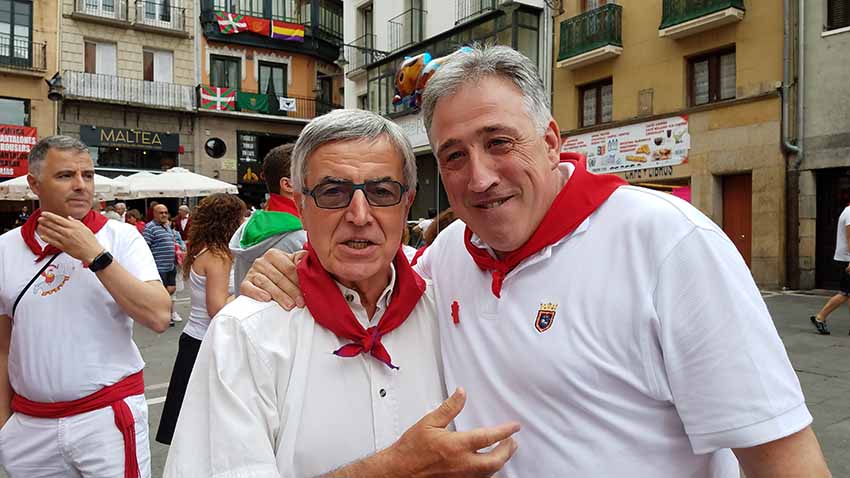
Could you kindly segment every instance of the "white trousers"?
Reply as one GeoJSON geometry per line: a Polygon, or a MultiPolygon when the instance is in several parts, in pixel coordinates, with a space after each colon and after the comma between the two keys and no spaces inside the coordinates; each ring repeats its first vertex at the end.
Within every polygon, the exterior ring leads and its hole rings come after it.
{"type": "MultiPolygon", "coordinates": [[[[116,425],[112,408],[105,408],[62,419],[42,419],[14,413],[0,431],[0,461],[11,478],[123,478],[125,465],[123,437],[116,425]]],[[[150,453],[147,406],[144,395],[137,395],[124,399],[135,419],[136,449],[141,478],[150,478],[150,453]]]]}

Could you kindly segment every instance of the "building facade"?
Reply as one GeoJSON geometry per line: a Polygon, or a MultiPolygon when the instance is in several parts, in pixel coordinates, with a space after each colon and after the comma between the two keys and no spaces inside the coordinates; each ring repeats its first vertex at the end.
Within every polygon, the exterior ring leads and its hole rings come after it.
{"type": "Polygon", "coordinates": [[[267,192],[261,171],[262,159],[273,147],[295,141],[303,126],[313,118],[341,106],[343,99],[343,72],[334,62],[338,57],[343,41],[343,3],[338,0],[269,0],[253,1],[201,0],[199,48],[197,62],[199,69],[197,90],[199,99],[196,135],[199,153],[196,157],[195,171],[239,185],[241,197],[258,207],[267,192]]]}
{"type": "Polygon", "coordinates": [[[749,265],[757,283],[768,288],[780,287],[785,282],[785,160],[781,147],[781,99],[779,91],[783,78],[783,5],[781,1],[723,0],[623,0],[615,3],[602,0],[564,0],[564,11],[557,19],[557,65],[554,76],[553,112],[562,130],[565,149],[585,152],[592,171],[619,174],[630,182],[671,193],[688,200],[723,227],[749,265]]]}
{"type": "Polygon", "coordinates": [[[850,202],[850,84],[847,65],[850,61],[850,3],[845,0],[815,0],[806,2],[804,14],[805,65],[804,86],[803,156],[789,166],[789,174],[799,174],[799,192],[796,199],[799,209],[799,275],[797,279],[801,288],[837,288],[843,267],[833,260],[838,215],[850,202]]]}
{"type": "Polygon", "coordinates": [[[60,133],[78,137],[89,146],[98,173],[112,177],[144,170],[163,170],[177,166],[192,166],[194,162],[193,122],[196,102],[194,91],[195,78],[194,46],[196,6],[190,0],[61,0],[60,68],[66,95],[59,114],[60,133]]]}
{"type": "Polygon", "coordinates": [[[443,210],[449,205],[441,185],[436,163],[419,112],[402,104],[393,105],[395,75],[405,58],[427,53],[436,58],[452,53],[462,46],[477,42],[510,45],[535,60],[549,92],[552,59],[551,54],[552,22],[551,12],[543,0],[506,1],[502,0],[354,0],[345,2],[345,47],[340,63],[345,65],[345,105],[349,108],[368,109],[391,118],[405,130],[416,154],[419,179],[417,195],[411,211],[411,218],[425,218],[429,209],[443,210]]]}

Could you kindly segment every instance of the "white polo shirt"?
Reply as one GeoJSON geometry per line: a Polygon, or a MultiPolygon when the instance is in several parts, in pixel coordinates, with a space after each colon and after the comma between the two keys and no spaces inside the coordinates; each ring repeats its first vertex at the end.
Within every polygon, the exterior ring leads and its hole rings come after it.
{"type": "MultiPolygon", "coordinates": [[[[394,370],[367,354],[345,359],[332,353],[347,342],[316,323],[305,307],[287,313],[274,302],[262,303],[242,296],[226,306],[214,319],[203,341],[187,389],[163,475],[172,478],[265,478],[318,476],[390,446],[408,428],[445,399],[433,294],[430,284],[406,322],[381,339],[398,370],[394,370]]],[[[378,309],[371,324],[356,292],[339,286],[363,328],[376,324],[386,309],[392,289],[392,280],[378,302],[378,309]]]]}
{"type": "MultiPolygon", "coordinates": [[[[139,371],[145,365],[132,337],[133,321],[115,301],[94,273],[68,254],[62,253],[27,290],[18,304],[13,323],[8,367],[11,385],[17,393],[31,400],[42,402],[68,401],[84,397],[139,371]]],[[[35,256],[22,239],[20,227],[0,236],[0,315],[12,316],[13,303],[29,281],[46,263],[50,257],[35,264],[35,256]]],[[[108,221],[95,236],[100,244],[133,276],[143,281],[160,280],[149,248],[134,226],[116,221],[108,221]]],[[[47,245],[36,235],[41,246],[47,245]]]]}
{"type": "Polygon", "coordinates": [[[833,260],[843,262],[850,262],[850,249],[848,249],[847,227],[850,226],[850,205],[842,211],[838,220],[836,236],[836,247],[833,260]]]}
{"type": "Polygon", "coordinates": [[[491,275],[478,268],[463,245],[464,224],[458,222],[445,229],[415,267],[434,282],[447,387],[466,386],[469,401],[455,422],[459,431],[517,419],[523,427],[516,437],[520,448],[499,475],[509,478],[572,476],[651,478],[663,477],[722,478],[739,476],[737,461],[729,448],[759,445],[799,431],[812,422],[800,386],[765,305],[739,252],[717,226],[689,204],[665,194],[626,185],[620,188],[571,235],[525,260],[504,278],[500,300],[491,293],[491,275]],[[451,320],[451,303],[458,301],[458,325],[451,320]]]}

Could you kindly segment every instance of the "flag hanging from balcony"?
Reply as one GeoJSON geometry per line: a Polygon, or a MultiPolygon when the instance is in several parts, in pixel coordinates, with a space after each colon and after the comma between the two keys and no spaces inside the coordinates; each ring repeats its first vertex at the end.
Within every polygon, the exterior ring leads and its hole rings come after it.
{"type": "Polygon", "coordinates": [[[267,19],[259,18],[255,17],[245,16],[244,19],[247,25],[247,31],[255,33],[262,36],[268,37],[270,34],[270,25],[271,21],[267,19]]]}
{"type": "Polygon", "coordinates": [[[236,102],[236,88],[221,88],[205,85],[201,85],[200,100],[200,106],[204,109],[220,111],[234,111],[236,102]]]}
{"type": "Polygon", "coordinates": [[[262,113],[269,113],[269,95],[238,92],[236,98],[237,105],[241,111],[250,111],[262,113]]]}
{"type": "Polygon", "coordinates": [[[304,25],[284,22],[276,21],[272,20],[271,25],[271,38],[280,40],[302,42],[304,41],[304,25]]]}
{"type": "Polygon", "coordinates": [[[215,18],[219,26],[220,32],[224,34],[236,34],[248,30],[248,24],[245,20],[245,17],[242,15],[219,11],[215,11],[215,18]]]}
{"type": "Polygon", "coordinates": [[[279,111],[296,112],[296,98],[278,97],[278,103],[279,111]]]}

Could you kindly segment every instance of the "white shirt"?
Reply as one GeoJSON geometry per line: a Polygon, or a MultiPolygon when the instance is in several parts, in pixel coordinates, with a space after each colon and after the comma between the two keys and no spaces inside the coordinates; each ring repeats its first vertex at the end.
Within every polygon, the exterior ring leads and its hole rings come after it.
{"type": "MultiPolygon", "coordinates": [[[[81,398],[142,369],[144,362],[132,338],[133,321],[115,301],[94,273],[63,252],[23,295],[14,316],[8,365],[11,384],[17,393],[31,400],[42,402],[66,401],[81,398]]],[[[14,301],[30,280],[50,258],[34,263],[35,256],[22,239],[20,227],[0,236],[0,314],[11,316],[14,301]]],[[[149,248],[134,226],[116,221],[108,221],[96,235],[99,243],[133,276],[143,281],[160,280],[149,248]]],[[[42,246],[47,245],[36,236],[42,246]]]]}
{"type": "Polygon", "coordinates": [[[418,261],[417,270],[434,280],[447,387],[465,386],[469,399],[455,423],[459,431],[514,420],[521,422],[517,452],[498,475],[508,478],[575,476],[648,478],[667,477],[714,478],[739,477],[738,464],[729,448],[759,445],[798,431],[812,422],[800,386],[770,316],[746,266],[733,244],[710,220],[688,204],[672,196],[630,186],[621,187],[573,233],[522,262],[505,277],[499,300],[491,292],[491,274],[481,271],[463,246],[463,223],[448,227],[418,261]],[[558,306],[547,330],[537,331],[538,318],[553,306],[558,306]],[[454,325],[448,317],[453,300],[459,303],[459,325],[454,325]]]}
{"type": "Polygon", "coordinates": [[[836,247],[834,257],[834,261],[846,262],[850,262],[850,249],[848,249],[847,227],[850,226],[850,206],[847,206],[841,213],[838,221],[836,239],[836,247]]]}
{"type": "MultiPolygon", "coordinates": [[[[163,475],[172,478],[264,478],[317,476],[364,457],[393,444],[404,431],[440,404],[445,397],[433,296],[429,287],[405,323],[381,339],[399,370],[394,370],[367,354],[345,359],[332,353],[347,342],[315,323],[306,308],[286,312],[274,303],[261,303],[242,296],[226,306],[214,319],[202,343],[188,386],[163,475]]],[[[359,322],[367,329],[371,324],[356,292],[340,286],[359,322]]],[[[376,324],[386,309],[393,282],[383,293],[371,325],[376,324]]]]}

